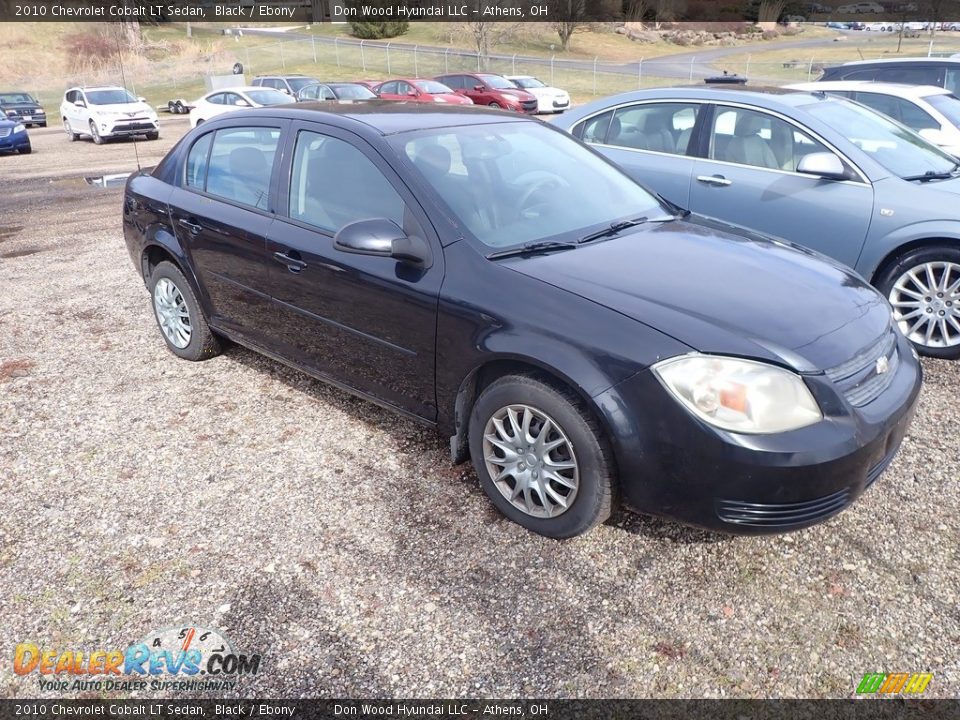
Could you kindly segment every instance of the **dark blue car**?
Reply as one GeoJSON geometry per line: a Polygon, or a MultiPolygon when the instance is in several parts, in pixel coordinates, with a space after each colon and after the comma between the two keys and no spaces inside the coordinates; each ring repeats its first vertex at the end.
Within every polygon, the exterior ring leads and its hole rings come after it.
{"type": "Polygon", "coordinates": [[[27,154],[31,153],[32,149],[29,137],[25,125],[18,120],[12,120],[0,119],[0,152],[18,152],[22,154],[27,154]]]}
{"type": "MultiPolygon", "coordinates": [[[[500,512],[531,530],[552,537],[576,536],[605,519],[617,503],[732,533],[782,532],[818,522],[846,508],[886,469],[907,430],[920,389],[921,367],[880,294],[843,266],[794,246],[681,212],[648,192],[584,144],[542,122],[493,110],[372,102],[350,105],[311,103],[226,113],[190,131],[155,169],[132,175],[125,189],[123,227],[131,260],[147,289],[161,336],[169,350],[188,361],[214,357],[227,338],[435,428],[449,439],[454,461],[471,458],[483,488],[500,512]]],[[[348,482],[378,484],[378,476],[356,476],[348,482]]]]}

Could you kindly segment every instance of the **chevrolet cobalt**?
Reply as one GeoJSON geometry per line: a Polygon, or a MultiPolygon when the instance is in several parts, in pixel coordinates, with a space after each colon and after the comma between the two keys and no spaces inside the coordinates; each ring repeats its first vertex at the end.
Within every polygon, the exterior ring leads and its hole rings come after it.
{"type": "Polygon", "coordinates": [[[888,466],[905,436],[920,389],[921,370],[911,346],[896,327],[886,300],[850,270],[809,251],[684,212],[653,195],[583,143],[536,120],[485,109],[375,102],[345,106],[311,103],[231,112],[190,131],[155,169],[132,175],[126,186],[122,217],[129,255],[145,283],[161,334],[169,350],[188,361],[212,358],[228,339],[429,425],[448,436],[454,462],[471,458],[485,493],[504,515],[533,531],[556,539],[581,534],[605,519],[619,502],[644,512],[731,533],[770,533],[802,528],[835,515],[857,498],[888,466]]]}

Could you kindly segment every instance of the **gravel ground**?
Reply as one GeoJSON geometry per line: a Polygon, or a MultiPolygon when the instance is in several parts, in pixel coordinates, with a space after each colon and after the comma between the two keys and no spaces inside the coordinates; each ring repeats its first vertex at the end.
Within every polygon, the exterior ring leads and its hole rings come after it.
{"type": "MultiPolygon", "coordinates": [[[[0,158],[0,611],[0,696],[41,697],[37,674],[18,678],[9,661],[19,641],[64,649],[124,648],[153,629],[190,624],[220,628],[242,652],[263,654],[260,674],[241,678],[232,694],[240,696],[850,697],[863,672],[933,671],[927,696],[960,696],[960,440],[960,364],[924,360],[927,380],[917,420],[892,468],[856,505],[825,525],[782,537],[726,538],[647,518],[623,514],[583,538],[557,543],[528,533],[494,513],[467,466],[451,467],[444,440],[432,432],[238,347],[209,362],[190,364],[167,353],[150,313],[147,295],[127,256],[120,227],[121,190],[89,188],[81,176],[134,168],[133,144],[69,143],[57,129],[33,130],[34,155],[0,158]]],[[[158,142],[137,144],[143,165],[154,164],[186,128],[185,120],[170,118],[158,142]]]]}

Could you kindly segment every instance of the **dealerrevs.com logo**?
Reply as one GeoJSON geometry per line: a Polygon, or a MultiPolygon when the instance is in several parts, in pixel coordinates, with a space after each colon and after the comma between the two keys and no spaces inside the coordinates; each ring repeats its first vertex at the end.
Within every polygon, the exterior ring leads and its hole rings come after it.
{"type": "Polygon", "coordinates": [[[156,630],[125,649],[82,651],[70,649],[44,648],[29,642],[19,643],[14,650],[13,669],[18,676],[39,675],[40,690],[67,691],[110,691],[129,692],[143,690],[176,691],[228,691],[235,687],[239,676],[256,674],[260,668],[260,654],[239,654],[219,631],[196,626],[156,630]]]}

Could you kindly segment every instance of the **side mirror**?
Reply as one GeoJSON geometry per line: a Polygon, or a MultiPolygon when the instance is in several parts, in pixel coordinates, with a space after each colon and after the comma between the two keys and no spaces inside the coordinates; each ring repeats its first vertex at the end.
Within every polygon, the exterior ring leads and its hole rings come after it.
{"type": "Polygon", "coordinates": [[[412,89],[407,92],[407,96],[413,97],[417,97],[418,94],[416,90],[412,89]]]}
{"type": "Polygon", "coordinates": [[[401,228],[386,218],[374,218],[352,222],[342,227],[334,236],[334,247],[341,251],[358,254],[391,258],[428,268],[431,263],[431,254],[428,244],[422,238],[406,236],[401,228]]]}
{"type": "Polygon", "coordinates": [[[476,84],[473,89],[476,91],[483,91],[484,89],[484,85],[480,84],[476,84]]]}
{"type": "Polygon", "coordinates": [[[797,167],[797,172],[820,177],[825,179],[842,180],[848,179],[848,174],[841,161],[837,156],[829,152],[819,152],[806,155],[801,159],[797,167]]]}
{"type": "Polygon", "coordinates": [[[247,101],[242,99],[239,99],[234,102],[235,107],[236,106],[241,107],[249,107],[250,105],[247,101]]]}
{"type": "Polygon", "coordinates": [[[146,102],[146,98],[142,96],[140,96],[137,98],[139,102],[145,103],[146,102]]]}
{"type": "Polygon", "coordinates": [[[74,106],[82,108],[86,106],[83,100],[77,100],[74,102],[74,106]]]}

